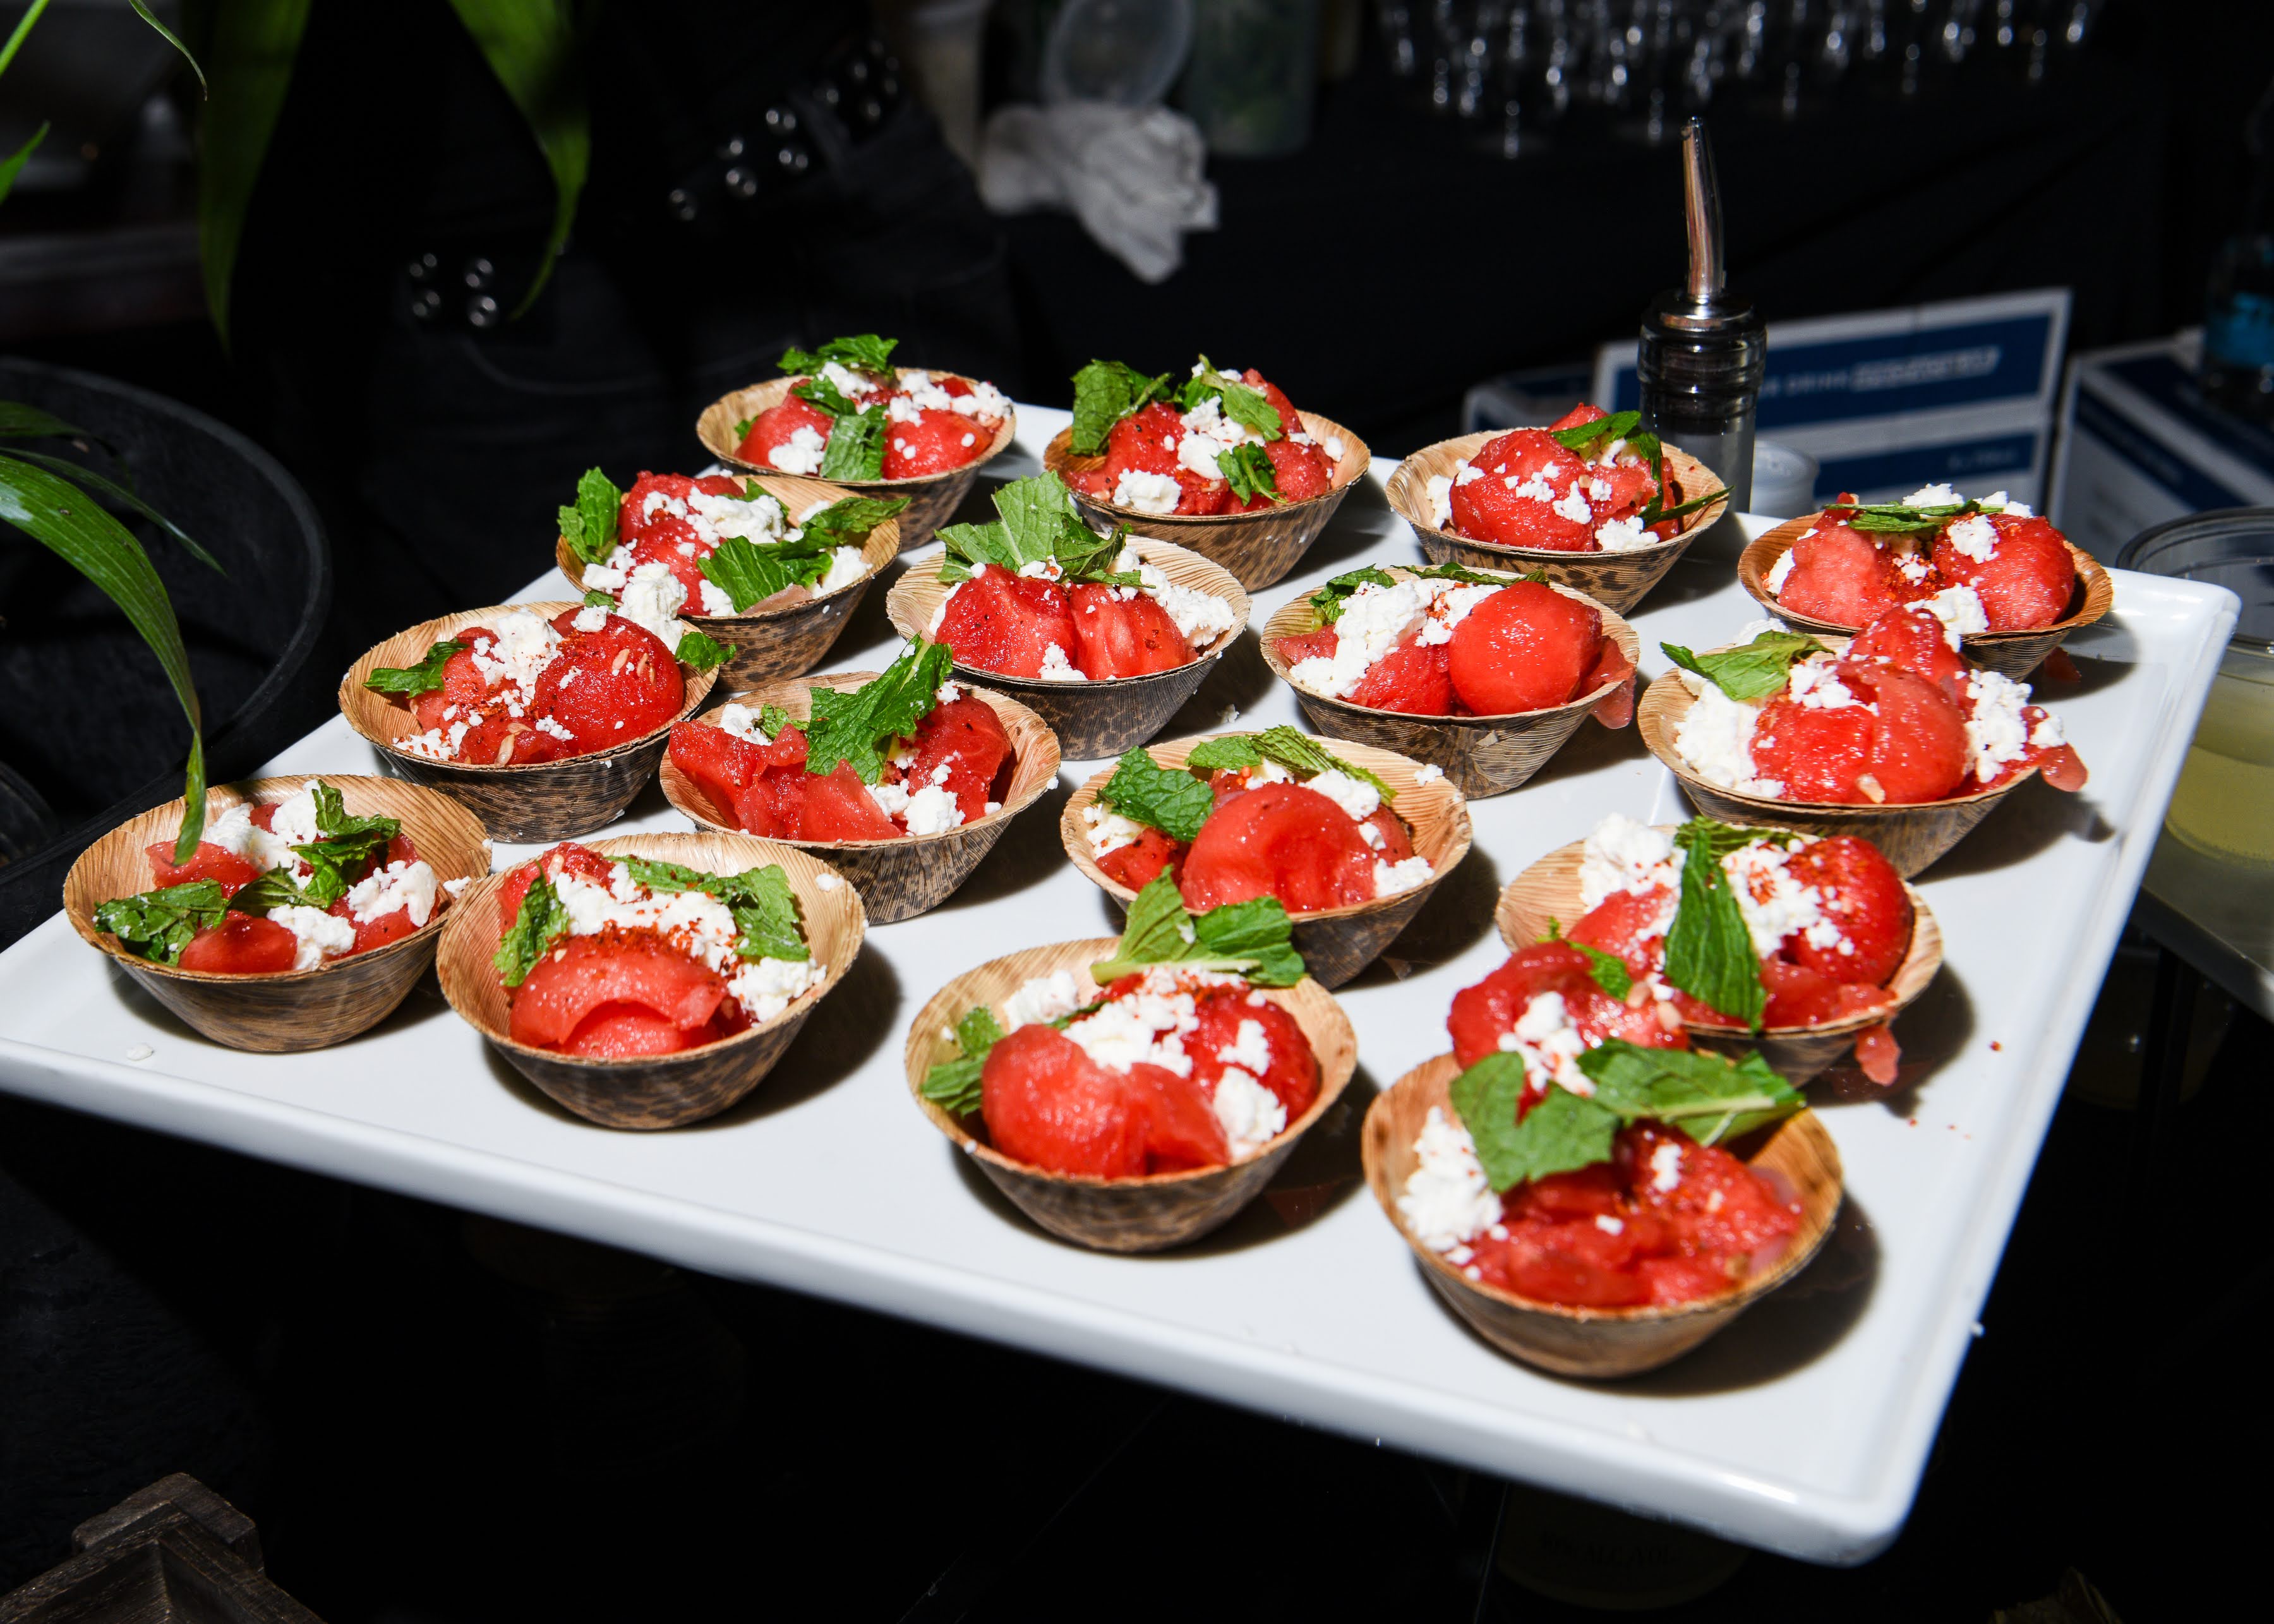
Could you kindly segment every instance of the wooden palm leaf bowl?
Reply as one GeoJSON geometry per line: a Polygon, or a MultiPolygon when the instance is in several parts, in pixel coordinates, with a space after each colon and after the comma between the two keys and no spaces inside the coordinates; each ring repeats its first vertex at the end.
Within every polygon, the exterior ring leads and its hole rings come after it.
{"type": "MultiPolygon", "coordinates": [[[[1015,410],[1006,403],[1005,414],[992,439],[973,462],[946,472],[907,478],[835,482],[843,490],[867,496],[907,498],[911,505],[898,516],[898,548],[903,551],[922,545],[953,515],[971,488],[980,469],[1006,448],[1016,436],[1015,410]]],[[[764,475],[769,481],[783,477],[774,469],[742,460],[734,425],[782,402],[797,380],[787,376],[733,392],[711,404],[700,414],[695,430],[704,447],[722,463],[764,475]]],[[[975,387],[979,380],[931,370],[933,380],[957,377],[975,387]]],[[[904,377],[916,368],[895,367],[895,379],[904,377]]],[[[797,674],[784,669],[769,674],[797,674]]]]}
{"type": "Polygon", "coordinates": [[[668,1129],[703,1120],[731,1108],[757,1086],[776,1064],[818,1004],[839,984],[861,950],[866,925],[858,893],[829,866],[798,848],[739,834],[649,833],[617,837],[591,843],[591,850],[610,857],[637,856],[727,875],[772,863],[781,866],[800,904],[809,951],[826,967],[823,982],[772,1019],[719,1042],[671,1055],[620,1059],[584,1058],[523,1044],[510,1038],[508,996],[492,960],[501,934],[496,899],[502,873],[469,888],[443,934],[436,965],[441,989],[450,1005],[531,1083],[568,1111],[605,1127],[630,1130],[668,1129]]]}
{"type": "MultiPolygon", "coordinates": [[[[145,853],[150,844],[175,839],[184,805],[178,799],[130,820],[90,846],[72,867],[64,883],[64,907],[72,927],[141,987],[204,1037],[229,1047],[268,1054],[326,1048],[366,1030],[392,1012],[433,960],[444,921],[463,906],[463,900],[439,906],[425,926],[395,942],[303,971],[247,974],[187,971],[139,958],[93,923],[93,911],[103,902],[149,890],[154,883],[145,853]]],[[[317,777],[337,790],[350,815],[397,817],[419,853],[442,880],[476,880],[488,872],[490,858],[480,822],[455,801],[418,785],[381,778],[327,773],[257,779],[213,788],[208,801],[208,820],[237,803],[278,804],[297,793],[317,777]]]]}
{"type": "Polygon", "coordinates": [[[1727,1294],[1694,1303],[1608,1309],[1576,1307],[1530,1299],[1475,1280],[1426,1246],[1407,1228],[1396,1203],[1417,1162],[1414,1146],[1433,1106],[1455,1118],[1448,1090],[1462,1068],[1448,1053],[1423,1063],[1374,1101],[1362,1127],[1361,1156],[1367,1183],[1389,1219],[1415,1252],[1428,1282],[1472,1329],[1505,1354],[1559,1374],[1598,1380],[1630,1376],[1658,1368],[1688,1353],[1798,1273],[1816,1253],[1830,1231],[1841,1200],[1841,1168],[1836,1146],[1814,1113],[1805,1110],[1732,1146],[1751,1168],[1784,1184],[1801,1203],[1801,1227],[1776,1259],[1727,1294]]]}
{"type": "MultiPolygon", "coordinates": [[[[1066,759],[1087,760],[1114,756],[1154,736],[1201,686],[1218,659],[1234,645],[1246,624],[1252,605],[1239,583],[1224,568],[1183,547],[1145,537],[1132,537],[1129,543],[1141,560],[1159,568],[1171,583],[1207,592],[1229,601],[1236,616],[1233,626],[1198,649],[1195,660],[1172,670],[1141,676],[1076,682],[1050,682],[1015,677],[957,663],[958,679],[1009,694],[1038,715],[1056,735],[1066,759]]],[[[934,616],[952,588],[938,580],[937,563],[924,560],[907,569],[887,595],[887,612],[896,629],[910,639],[927,637],[934,616]]]]}
{"type": "Polygon", "coordinates": [[[507,611],[525,611],[550,620],[577,604],[540,601],[457,612],[408,629],[369,650],[343,677],[338,690],[338,706],[351,729],[380,751],[388,772],[438,790],[471,808],[493,838],[514,842],[550,842],[600,829],[614,820],[647,783],[666,748],[670,726],[699,710],[719,674],[681,666],[685,702],[670,721],[607,750],[534,764],[482,765],[432,761],[397,748],[397,741],[419,733],[410,707],[363,686],[373,668],[415,665],[433,645],[507,611]]]}
{"type": "MultiPolygon", "coordinates": [[[[870,922],[890,923],[913,917],[937,906],[964,883],[1015,817],[1055,782],[1060,759],[1056,738],[1035,713],[1009,697],[974,687],[968,691],[992,708],[1009,736],[1013,754],[1013,776],[999,809],[943,833],[884,840],[822,842],[781,841],[822,855],[859,891],[870,922]]],[[[802,726],[810,715],[810,691],[817,687],[848,691],[875,679],[876,673],[842,673],[809,680],[778,681],[729,696],[697,720],[713,724],[727,703],[779,706],[802,726]]],[[[670,803],[702,827],[720,833],[739,832],[730,818],[666,755],[659,775],[670,803]]]]}
{"type": "MultiPolygon", "coordinates": [[[[1664,575],[1696,537],[1725,515],[1726,500],[1683,515],[1678,535],[1647,547],[1621,553],[1582,553],[1508,546],[1476,540],[1435,527],[1427,486],[1433,477],[1454,477],[1457,466],[1508,430],[1478,432],[1435,443],[1409,455],[1392,474],[1386,486],[1389,503],[1411,525],[1427,557],[1433,562],[1457,561],[1480,568],[1545,572],[1551,581],[1573,588],[1621,613],[1630,610],[1664,575]]],[[[1675,501],[1688,500],[1721,488],[1720,480],[1695,458],[1670,446],[1663,448],[1668,495],[1675,501]]]]}
{"type": "MultiPolygon", "coordinates": [[[[1260,631],[1263,657],[1274,673],[1292,688],[1306,718],[1316,731],[1331,738],[1367,744],[1436,765],[1472,799],[1503,794],[1522,786],[1570,739],[1590,712],[1632,677],[1600,686],[1563,705],[1505,715],[1426,717],[1373,709],[1306,690],[1292,681],[1290,666],[1276,649],[1278,639],[1316,631],[1321,624],[1307,597],[1297,597],[1275,613],[1260,631]]],[[[1550,582],[1555,590],[1600,612],[1605,633],[1615,641],[1631,663],[1638,665],[1640,646],[1636,632],[1620,614],[1573,588],[1550,582]]],[[[1404,566],[1389,566],[1393,576],[1416,573],[1404,566]]]]}
{"type": "MultiPolygon", "coordinates": [[[[1649,684],[1638,706],[1636,723],[1647,748],[1677,778],[1689,799],[1706,815],[1734,824],[1796,830],[1815,835],[1854,835],[1871,841],[1906,880],[1916,876],[1969,832],[2006,797],[2038,772],[2035,766],[1992,788],[1925,803],[1874,805],[1792,801],[1739,793],[1704,780],[1680,756],[1674,748],[1674,733],[1696,701],[1675,671],[1668,671],[1649,684]]],[[[1824,639],[1836,651],[1846,647],[1846,638],[1824,639]]]]}
{"type": "MultiPolygon", "coordinates": [[[[1906,883],[1905,891],[1914,910],[1914,926],[1905,955],[1886,986],[1897,999],[1894,1012],[1807,1026],[1766,1027],[1757,1034],[1719,1026],[1685,1023],[1695,1046],[1734,1056],[1757,1048],[1773,1067],[1796,1086],[1805,1084],[1850,1049],[1856,1035],[1869,1026],[1891,1022],[1924,990],[1941,967],[1943,954],[1939,927],[1922,895],[1906,883]]],[[[1553,920],[1568,929],[1584,915],[1580,879],[1585,840],[1562,846],[1525,868],[1503,891],[1495,916],[1502,939],[1512,951],[1545,939],[1553,920]]]]}
{"type": "MultiPolygon", "coordinates": [[[[1324,445],[1338,440],[1344,454],[1335,461],[1329,489],[1318,496],[1251,512],[1203,515],[1153,515],[1083,494],[1076,488],[1073,500],[1086,512],[1111,519],[1133,533],[1174,542],[1220,564],[1249,590],[1269,586],[1286,575],[1322,530],[1351,488],[1370,466],[1371,455],[1366,444],[1349,430],[1317,414],[1299,411],[1304,430],[1324,445]]],[[[1105,456],[1078,457],[1070,453],[1071,427],[1054,437],[1044,452],[1043,465],[1073,486],[1073,477],[1103,467],[1105,456]]]]}
{"type": "MultiPolygon", "coordinates": [[[[1977,664],[2017,680],[2024,678],[2073,632],[2103,619],[2113,605],[2113,583],[2106,570],[2088,553],[2065,540],[2078,574],[2067,615],[2047,627],[2028,630],[1968,634],[1962,638],[1962,651],[1977,664]]],[[[1796,542],[1824,520],[1822,511],[1788,521],[1755,538],[1740,554],[1739,580],[1752,597],[1778,619],[1799,630],[1850,637],[1862,628],[1813,619],[1786,608],[1766,587],[1766,577],[1796,542]]]]}
{"type": "MultiPolygon", "coordinates": [[[[1448,778],[1419,780],[1420,763],[1369,745],[1352,744],[1337,751],[1343,758],[1377,775],[1396,792],[1392,808],[1409,825],[1414,852],[1430,861],[1434,876],[1426,884],[1389,898],[1293,916],[1292,944],[1304,958],[1311,976],[1329,989],[1347,982],[1384,950],[1409,923],[1430,894],[1465,858],[1472,838],[1465,795],[1448,778]]],[[[1100,869],[1092,853],[1083,815],[1116,770],[1110,765],[1089,778],[1069,800],[1059,820],[1062,846],[1077,868],[1126,910],[1136,893],[1100,869]]],[[[1150,745],[1147,753],[1161,767],[1179,770],[1192,750],[1209,738],[1254,737],[1246,733],[1220,733],[1150,745]]]]}
{"type": "Polygon", "coordinates": [[[1067,969],[1085,999],[1098,990],[1088,967],[1115,951],[1115,937],[1038,946],[992,960],[951,980],[922,1008],[910,1027],[904,1055],[908,1087],[919,1109],[1028,1216],[1054,1236],[1101,1251],[1126,1253],[1157,1251],[1190,1242],[1222,1226],[1262,1191],[1306,1132],[1323,1117],[1344,1089],[1354,1070],[1357,1040],[1340,1004],[1313,980],[1261,991],[1299,1024],[1321,1065],[1321,1091],[1310,1108],[1255,1155],[1228,1166],[1121,1179],[1058,1173],[1013,1159],[992,1147],[979,1114],[960,1120],[922,1095],[921,1087],[930,1065],[955,1055],[953,1024],[975,1005],[987,1005],[1000,1018],[1002,1003],[1028,980],[1067,969]]]}
{"type": "MultiPolygon", "coordinates": [[[[899,520],[888,520],[869,533],[861,549],[867,574],[860,580],[822,596],[805,595],[794,601],[757,605],[739,614],[724,616],[681,613],[681,621],[734,650],[719,675],[721,681],[751,681],[802,674],[824,659],[879,571],[900,551],[899,520]]],[[[793,522],[809,508],[855,494],[847,486],[769,473],[756,482],[780,501],[793,522]]],[[[556,538],[555,564],[578,597],[582,597],[584,564],[562,536],[556,538]]]]}

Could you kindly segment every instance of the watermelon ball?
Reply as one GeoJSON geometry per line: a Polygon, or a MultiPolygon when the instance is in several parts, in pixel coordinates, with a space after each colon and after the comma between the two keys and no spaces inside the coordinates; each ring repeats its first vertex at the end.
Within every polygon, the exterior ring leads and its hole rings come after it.
{"type": "Polygon", "coordinates": [[[297,939],[290,929],[267,919],[232,911],[216,926],[200,929],[183,949],[177,964],[184,970],[210,974],[268,974],[291,971],[297,952],[297,939]]]}
{"type": "MultiPolygon", "coordinates": [[[[555,624],[564,631],[562,644],[537,682],[531,716],[548,718],[568,733],[573,753],[590,753],[631,742],[669,724],[685,702],[684,680],[672,651],[647,628],[612,613],[597,632],[580,632],[572,627],[576,612],[567,612],[555,624]]],[[[539,738],[553,736],[538,728],[539,738]]]]}
{"type": "Polygon", "coordinates": [[[1569,503],[1570,490],[1586,470],[1577,456],[1541,430],[1520,429],[1488,442],[1470,459],[1478,477],[1456,479],[1450,492],[1452,526],[1458,534],[1498,545],[1570,552],[1593,551],[1595,523],[1583,495],[1578,503],[1579,517],[1555,511],[1556,502],[1569,503]]]}
{"type": "Polygon", "coordinates": [[[1055,644],[1070,663],[1078,640],[1067,592],[1054,583],[988,567],[960,584],[950,596],[934,637],[951,647],[956,664],[1015,677],[1034,678],[1041,675],[1049,648],[1055,644]]]}
{"type": "Polygon", "coordinates": [[[1194,1058],[1193,1079],[1212,1093],[1225,1066],[1237,1064],[1277,1097],[1291,1124],[1308,1109],[1319,1093],[1321,1078],[1316,1056],[1299,1023],[1278,1004],[1269,999],[1251,1004],[1246,994],[1222,989],[1201,995],[1196,1001],[1197,1028],[1184,1038],[1185,1052],[1194,1058]],[[1256,1024],[1269,1056],[1269,1064],[1260,1072],[1238,1058],[1243,1025],[1256,1024]],[[1232,1051],[1235,1059],[1224,1059],[1225,1051],[1232,1051]]]}
{"type": "Polygon", "coordinates": [[[1098,868],[1111,878],[1133,891],[1141,891],[1164,870],[1180,878],[1182,862],[1188,848],[1156,828],[1146,827],[1135,841],[1116,848],[1096,860],[1098,868]]]}
{"type": "Polygon", "coordinates": [[[579,1045],[597,1040],[616,1045],[632,1041],[644,1046],[615,1049],[618,1053],[668,1053],[713,1039],[712,1022],[727,991],[723,978],[650,932],[629,932],[600,936],[570,936],[540,958],[512,997],[508,1034],[518,1043],[574,1053],[607,1052],[579,1045]],[[597,1013],[604,1016],[601,1033],[586,1031],[586,1022],[597,1013]],[[628,1019],[626,1006],[645,1013],[648,1020],[628,1019]]]}
{"type": "Polygon", "coordinates": [[[738,460],[753,465],[808,474],[817,471],[819,455],[833,428],[835,418],[794,395],[786,395],[780,402],[757,415],[735,451],[738,460]],[[800,430],[809,431],[814,438],[801,445],[796,442],[800,430]]]}
{"type": "Polygon", "coordinates": [[[992,442],[993,433],[978,426],[974,420],[948,408],[918,408],[915,421],[888,420],[881,476],[888,479],[911,478],[950,471],[976,460],[992,442]]]}
{"type": "Polygon", "coordinates": [[[1934,682],[1894,666],[1842,661],[1836,668],[1838,678],[1857,703],[1828,709],[1810,708],[1782,694],[1762,708],[1751,751],[1758,771],[1783,784],[1788,800],[1840,804],[1914,804],[1940,799],[1958,788],[1969,764],[1964,714],[1934,682]]]}
{"type": "Polygon", "coordinates": [[[802,799],[794,838],[802,841],[826,842],[896,839],[905,833],[878,806],[865,784],[849,763],[840,761],[828,775],[802,773],[802,799]]]}
{"type": "Polygon", "coordinates": [[[1945,623],[1924,605],[1913,604],[1884,613],[1871,621],[1852,640],[1841,658],[1849,663],[1885,661],[1936,683],[1957,703],[1966,704],[1968,678],[1976,668],[1951,643],[1945,623]]]}
{"type": "Polygon", "coordinates": [[[1903,600],[1904,591],[1890,555],[1849,525],[1826,519],[1796,542],[1790,552],[1793,565],[1775,596],[1781,607],[1834,626],[1863,627],[1903,600]]]}
{"type": "Polygon", "coordinates": [[[1193,660],[1195,653],[1173,620],[1156,598],[1141,591],[1123,595],[1126,590],[1087,583],[1067,589],[1076,645],[1068,651],[1073,663],[1092,680],[1141,675],[1175,669],[1193,660]]]}
{"type": "Polygon", "coordinates": [[[1269,784],[1236,796],[1205,821],[1183,865],[1180,891],[1186,906],[1194,912],[1274,895],[1292,913],[1314,912],[1371,900],[1375,897],[1375,853],[1364,841],[1350,815],[1322,793],[1294,784],[1269,784]]]}
{"type": "Polygon", "coordinates": [[[1797,883],[1818,889],[1820,911],[1838,927],[1849,951],[1811,944],[1802,932],[1787,936],[1781,951],[1786,958],[1836,981],[1882,986],[1894,974],[1908,951],[1915,913],[1899,875],[1875,846],[1854,836],[1835,836],[1788,850],[1785,868],[1797,883]]]}
{"type": "Polygon", "coordinates": [[[1420,643],[1418,629],[1375,661],[1349,695],[1351,703],[1370,709],[1409,714],[1440,716],[1456,711],[1455,690],[1450,673],[1449,644],[1420,643]]]}
{"type": "Polygon", "coordinates": [[[982,1113],[995,1149],[1018,1161],[1063,1173],[1106,1177],[1138,1177],[1145,1170],[1145,1125],[1127,1106],[1126,1081],[1096,1063],[1073,1041],[1045,1023],[1020,1026],[993,1045],[982,1069],[982,1113]]]}
{"type": "MultiPolygon", "coordinates": [[[[1592,960],[1569,942],[1551,941],[1525,946],[1482,981],[1456,994],[1447,1019],[1457,1057],[1465,1067],[1498,1050],[1500,1036],[1513,1030],[1534,998],[1550,991],[1561,995],[1572,1024],[1593,1043],[1615,1036],[1641,1047],[1688,1048],[1686,1034],[1666,1030],[1649,1004],[1636,1008],[1609,996],[1593,978],[1592,960]]],[[[1527,1092],[1539,1094],[1546,1079],[1527,1079],[1527,1092]]]]}
{"type": "Polygon", "coordinates": [[[1952,521],[1937,537],[1932,553],[1934,567],[1948,584],[1970,586],[1981,601],[1991,632],[2032,629],[2048,626],[2066,616],[2077,583],[2075,566],[2067,544],[2048,520],[1975,514],[1952,521]]]}
{"type": "Polygon", "coordinates": [[[967,823],[984,816],[988,802],[996,800],[995,786],[1013,754],[1007,733],[996,712],[983,700],[967,695],[954,701],[936,706],[919,726],[907,748],[913,759],[907,771],[907,779],[920,786],[930,782],[936,771],[944,764],[948,771],[943,786],[953,797],[967,823]]]}
{"type": "Polygon", "coordinates": [[[1496,590],[1478,603],[1454,628],[1449,645],[1449,674],[1454,692],[1472,714],[1497,716],[1563,705],[1578,695],[1585,677],[1597,665],[1603,640],[1600,612],[1543,583],[1524,581],[1496,590]]]}

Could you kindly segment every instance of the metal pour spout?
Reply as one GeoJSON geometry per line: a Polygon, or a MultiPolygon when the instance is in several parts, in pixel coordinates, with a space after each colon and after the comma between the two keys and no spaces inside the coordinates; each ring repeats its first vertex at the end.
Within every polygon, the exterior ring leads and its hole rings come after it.
{"type": "Polygon", "coordinates": [[[1682,147],[1684,174],[1685,219],[1690,254],[1687,291],[1693,304],[1711,305],[1724,291],[1726,274],[1722,241],[1722,214],[1713,158],[1701,118],[1692,117],[1684,126],[1682,147]]]}

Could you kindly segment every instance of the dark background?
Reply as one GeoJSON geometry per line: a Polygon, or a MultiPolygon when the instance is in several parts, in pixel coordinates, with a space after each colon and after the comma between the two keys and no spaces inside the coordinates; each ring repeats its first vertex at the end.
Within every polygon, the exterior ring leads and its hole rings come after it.
{"type": "MultiPolygon", "coordinates": [[[[0,1109],[0,1590],[61,1558],[60,1530],[169,1470],[199,1474],[259,1519],[275,1576],[335,1624],[550,1617],[1563,1619],[1578,1612],[1497,1580],[1476,1600],[1495,1485],[1408,1456],[828,1304],[557,1244],[457,1214],[10,1101],[0,1109]]],[[[2142,1020],[2136,961],[2089,1041],[2105,1073],[2058,1116],[1908,1529],[1887,1556],[1850,1573],[1755,1555],[1681,1620],[1980,1620],[2083,1569],[2126,1620],[2201,1619],[2253,1568],[2269,1430],[2254,1380],[2267,1289],[2252,1152],[2271,1046],[2264,1025],[2239,1014],[2168,1139],[2151,1147],[2124,1094],[2142,1020]]],[[[1001,222],[1018,325],[994,376],[1023,399],[1063,402],[1065,375],[1095,354],[1163,368],[1199,350],[1256,366],[1393,457],[1454,431],[1461,391],[1497,371],[1589,355],[1682,269],[1675,159],[1580,123],[1511,165],[1416,107],[1367,36],[1357,77],[1324,91],[1314,142],[1294,160],[1215,162],[1224,226],[1189,239],[1184,272],[1147,289],[1054,214],[1001,222]]],[[[2240,122],[2274,71],[2274,5],[2119,6],[2094,49],[2031,92],[1979,78],[1916,103],[1864,95],[1788,124],[1755,109],[1715,113],[1734,283],[1777,320],[2056,283],[2074,288],[2077,348],[2158,335],[2200,320],[2204,274],[2248,189],[2240,122]]],[[[344,572],[379,531],[358,494],[328,475],[321,422],[286,433],[268,381],[230,362],[202,320],[177,319],[18,343],[16,352],[109,373],[179,397],[276,448],[316,493],[344,572]]],[[[429,606],[348,590],[335,605],[324,673],[429,606]]],[[[329,714],[328,673],[272,722],[279,743],[329,714]]],[[[11,202],[10,231],[52,222],[11,202]]]]}

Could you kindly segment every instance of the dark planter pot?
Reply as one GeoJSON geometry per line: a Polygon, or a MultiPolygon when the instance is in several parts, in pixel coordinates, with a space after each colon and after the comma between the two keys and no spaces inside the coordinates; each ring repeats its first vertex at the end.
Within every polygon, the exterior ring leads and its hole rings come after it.
{"type": "MultiPolygon", "coordinates": [[[[215,555],[228,573],[215,575],[147,521],[131,520],[174,601],[205,710],[208,776],[215,783],[248,773],[305,724],[290,704],[329,611],[332,571],[328,546],[312,502],[277,462],[239,433],[199,412],[151,393],[74,370],[0,357],[0,399],[37,406],[106,441],[87,461],[125,481],[215,555]]],[[[178,795],[187,733],[154,658],[109,600],[42,546],[8,528],[0,530],[0,762],[15,782],[0,797],[0,816],[16,818],[0,846],[0,948],[58,909],[63,876],[87,845],[127,817],[178,795]]]]}

